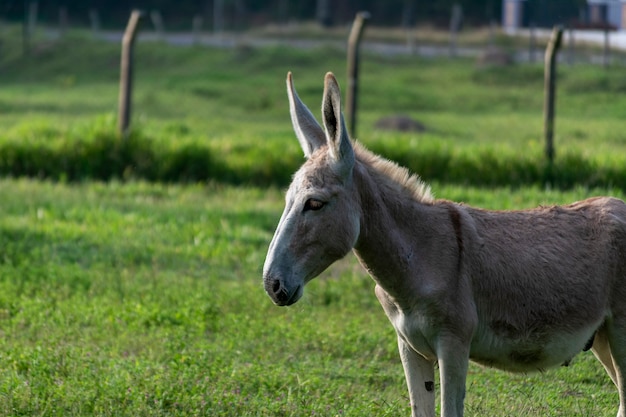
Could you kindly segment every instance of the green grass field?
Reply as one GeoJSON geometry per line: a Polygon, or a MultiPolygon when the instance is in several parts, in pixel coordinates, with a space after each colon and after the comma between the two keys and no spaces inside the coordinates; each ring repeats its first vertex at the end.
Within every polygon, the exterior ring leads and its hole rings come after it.
{"type": "MultiPolygon", "coordinates": [[[[262,290],[261,269],[265,252],[282,207],[280,190],[208,185],[185,186],[138,183],[88,183],[72,185],[28,180],[1,180],[0,233],[2,252],[0,262],[0,415],[107,415],[306,416],[408,415],[408,401],[393,331],[373,294],[373,283],[350,255],[308,286],[303,300],[292,308],[276,308],[262,290]]],[[[467,416],[608,416],[616,414],[617,393],[599,364],[588,352],[577,357],[570,367],[535,375],[513,375],[473,366],[468,381],[467,416]]],[[[526,207],[569,201],[608,191],[577,189],[569,192],[547,191],[532,188],[490,190],[434,184],[437,196],[492,208],[526,207]]]]}
{"type": "MultiPolygon", "coordinates": [[[[392,329],[373,293],[373,282],[350,255],[309,284],[300,303],[288,308],[276,308],[262,290],[261,270],[267,247],[282,210],[284,184],[303,158],[290,127],[284,84],[286,71],[293,70],[299,93],[315,112],[320,105],[323,72],[333,70],[345,86],[343,55],[327,47],[314,50],[173,48],[157,44],[138,44],[134,121],[138,152],[149,149],[159,169],[187,170],[182,181],[145,182],[135,165],[105,181],[69,176],[79,162],[91,170],[113,146],[114,159],[128,150],[115,148],[118,48],[75,36],[58,43],[40,43],[30,58],[21,58],[17,38],[5,31],[0,62],[0,166],[10,159],[8,149],[30,164],[36,178],[0,178],[0,416],[408,416],[408,397],[392,329]],[[204,174],[206,160],[215,164],[212,180],[195,181],[193,168],[204,174]],[[279,186],[251,186],[256,177],[279,186]],[[45,180],[41,166],[56,172],[45,180]]],[[[601,193],[625,198],[624,190],[605,180],[598,189],[572,181],[568,190],[532,185],[499,175],[511,164],[541,157],[542,70],[536,66],[518,66],[502,69],[480,69],[470,61],[433,61],[410,57],[392,59],[366,55],[362,64],[363,81],[359,137],[368,146],[406,164],[421,160],[418,172],[429,182],[448,170],[514,186],[480,187],[433,181],[435,196],[488,208],[508,209],[569,202],[601,193]],[[373,123],[383,115],[406,113],[428,126],[423,134],[401,134],[374,130],[373,123]]],[[[469,416],[615,416],[618,392],[590,353],[583,353],[568,367],[530,375],[514,375],[471,366],[465,412],[469,416]]],[[[622,118],[625,109],[623,68],[562,67],[558,99],[557,150],[564,171],[574,176],[582,165],[590,170],[626,166],[626,139],[622,118]]]]}

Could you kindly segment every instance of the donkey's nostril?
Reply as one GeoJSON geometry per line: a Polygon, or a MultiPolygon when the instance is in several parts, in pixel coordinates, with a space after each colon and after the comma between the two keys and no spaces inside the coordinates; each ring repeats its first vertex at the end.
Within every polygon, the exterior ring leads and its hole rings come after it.
{"type": "Polygon", "coordinates": [[[289,290],[289,286],[286,286],[284,281],[266,275],[264,278],[264,283],[265,291],[274,302],[276,304],[281,306],[294,304],[300,297],[302,292],[300,286],[297,286],[294,290],[289,290]]]}
{"type": "Polygon", "coordinates": [[[265,281],[265,288],[267,292],[270,296],[275,302],[284,302],[287,297],[287,293],[285,289],[281,284],[281,280],[277,279],[270,278],[265,281]]]}
{"type": "Polygon", "coordinates": [[[281,288],[281,285],[279,280],[275,280],[272,286],[272,290],[274,294],[278,294],[281,288]]]}
{"type": "Polygon", "coordinates": [[[275,302],[281,305],[283,305],[289,300],[290,296],[289,292],[286,289],[282,284],[279,279],[271,281],[268,286],[271,290],[270,295],[275,302]]]}

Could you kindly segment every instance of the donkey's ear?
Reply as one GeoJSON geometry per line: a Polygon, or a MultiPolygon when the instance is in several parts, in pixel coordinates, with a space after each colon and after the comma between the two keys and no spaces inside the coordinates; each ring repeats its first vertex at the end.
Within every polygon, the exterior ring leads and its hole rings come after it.
{"type": "Polygon", "coordinates": [[[328,145],[331,156],[335,161],[343,176],[348,175],[351,171],[354,165],[354,152],[345,124],[344,118],[341,109],[341,92],[337,81],[333,74],[328,72],[325,77],[325,85],[322,105],[323,121],[326,133],[326,141],[328,145]]]}
{"type": "Polygon", "coordinates": [[[326,140],[322,128],[310,111],[302,102],[297,94],[293,84],[291,71],[287,73],[287,89],[289,100],[291,118],[294,130],[302,148],[306,158],[310,157],[316,149],[325,144],[326,140]]]}

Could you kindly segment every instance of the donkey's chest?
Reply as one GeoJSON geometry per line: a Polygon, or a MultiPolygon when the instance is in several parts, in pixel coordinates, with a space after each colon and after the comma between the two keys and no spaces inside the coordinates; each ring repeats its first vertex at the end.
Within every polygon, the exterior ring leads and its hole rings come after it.
{"type": "Polygon", "coordinates": [[[425,358],[436,362],[437,356],[434,346],[434,340],[433,336],[436,329],[432,326],[427,318],[420,315],[407,315],[399,312],[394,318],[390,317],[392,324],[400,338],[415,351],[425,358]]]}
{"type": "Polygon", "coordinates": [[[433,343],[433,336],[436,330],[429,315],[422,312],[414,310],[409,313],[401,308],[381,287],[377,285],[375,291],[376,295],[388,318],[396,331],[398,337],[402,340],[415,351],[424,357],[430,360],[435,361],[437,357],[433,343]]]}

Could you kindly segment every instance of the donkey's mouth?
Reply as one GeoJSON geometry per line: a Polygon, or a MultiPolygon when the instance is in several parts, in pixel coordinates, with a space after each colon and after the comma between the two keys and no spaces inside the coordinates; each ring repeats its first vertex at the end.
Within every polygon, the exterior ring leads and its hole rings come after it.
{"type": "Polygon", "coordinates": [[[289,306],[296,303],[302,296],[303,291],[302,289],[302,285],[298,285],[298,287],[291,294],[287,300],[283,303],[275,303],[281,307],[285,306],[289,306]]]}
{"type": "Polygon", "coordinates": [[[289,306],[296,303],[302,296],[302,286],[299,285],[293,293],[289,299],[284,305],[289,306]]]}

